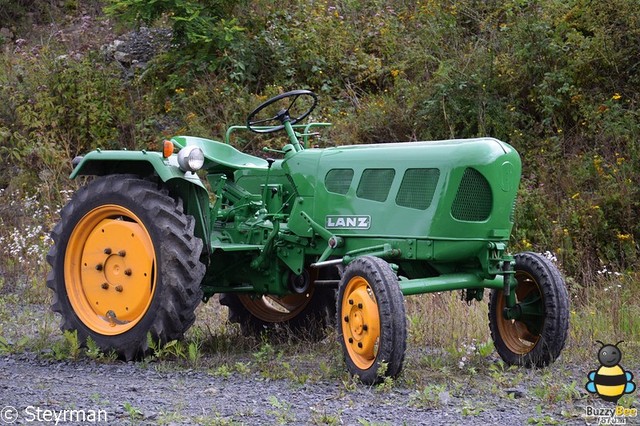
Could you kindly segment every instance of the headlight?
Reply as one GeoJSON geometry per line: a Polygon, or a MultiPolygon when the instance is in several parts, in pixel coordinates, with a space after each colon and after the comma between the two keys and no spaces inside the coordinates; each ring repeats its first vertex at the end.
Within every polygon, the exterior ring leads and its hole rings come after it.
{"type": "Polygon", "coordinates": [[[202,168],[204,161],[204,155],[202,151],[199,147],[191,145],[181,149],[178,154],[178,162],[180,169],[186,172],[194,172],[202,168]]]}

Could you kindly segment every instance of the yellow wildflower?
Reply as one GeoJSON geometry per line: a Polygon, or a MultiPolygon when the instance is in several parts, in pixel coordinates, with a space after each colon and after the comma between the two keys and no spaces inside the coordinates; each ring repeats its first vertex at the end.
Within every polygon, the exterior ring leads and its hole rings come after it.
{"type": "Polygon", "coordinates": [[[615,93],[612,97],[612,100],[618,100],[622,98],[622,97],[619,93],[615,93]]]}

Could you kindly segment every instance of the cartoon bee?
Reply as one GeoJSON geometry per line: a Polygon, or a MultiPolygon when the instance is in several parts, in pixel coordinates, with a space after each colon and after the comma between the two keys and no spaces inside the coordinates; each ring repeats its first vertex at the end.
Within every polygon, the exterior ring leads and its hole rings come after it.
{"type": "Polygon", "coordinates": [[[598,353],[598,359],[601,365],[598,369],[588,373],[589,380],[586,385],[586,390],[591,393],[595,393],[601,398],[606,401],[617,403],[623,394],[627,394],[631,393],[635,390],[636,386],[632,380],[634,375],[630,372],[624,370],[619,364],[622,358],[622,354],[618,346],[623,340],[613,345],[604,343],[600,341],[595,341],[602,345],[598,353]]]}

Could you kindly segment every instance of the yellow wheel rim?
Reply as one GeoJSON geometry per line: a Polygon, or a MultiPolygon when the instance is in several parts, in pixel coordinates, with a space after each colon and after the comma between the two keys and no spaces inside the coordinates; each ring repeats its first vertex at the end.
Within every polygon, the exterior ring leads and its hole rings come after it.
{"type": "Polygon", "coordinates": [[[380,320],[377,302],[373,290],[366,279],[356,275],[346,284],[341,305],[342,316],[341,321],[342,332],[345,345],[350,358],[358,368],[364,370],[369,368],[374,364],[377,354],[380,335],[380,320]]]}
{"type": "Polygon", "coordinates": [[[239,299],[242,304],[252,315],[265,322],[274,323],[289,321],[298,315],[303,311],[310,301],[313,293],[312,287],[308,292],[301,294],[296,294],[281,296],[267,295],[257,298],[247,295],[240,295],[239,299]]]}
{"type": "Polygon", "coordinates": [[[151,237],[140,219],[130,210],[118,205],[103,205],[90,211],[78,222],[70,236],[66,250],[64,262],[64,276],[67,295],[74,311],[81,321],[94,332],[104,335],[115,335],[123,333],[135,326],[144,316],[150,305],[154,295],[156,284],[155,270],[156,258],[151,237]]]}
{"type": "MultiPolygon", "coordinates": [[[[502,314],[505,307],[505,299],[501,291],[498,297],[497,309],[496,313],[498,330],[507,348],[515,354],[524,355],[530,352],[535,347],[541,336],[532,334],[524,323],[516,320],[505,319],[502,314]]],[[[523,271],[517,271],[515,275],[518,284],[515,290],[516,296],[516,302],[524,300],[534,292],[540,294],[541,292],[537,283],[531,275],[523,271]]]]}

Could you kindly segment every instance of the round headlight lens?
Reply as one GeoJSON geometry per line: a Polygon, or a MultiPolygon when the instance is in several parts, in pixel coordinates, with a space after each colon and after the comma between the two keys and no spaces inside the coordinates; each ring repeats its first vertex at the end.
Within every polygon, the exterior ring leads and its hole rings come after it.
{"type": "Polygon", "coordinates": [[[181,149],[178,154],[178,162],[179,166],[183,171],[188,172],[194,172],[202,168],[204,161],[204,156],[203,152],[199,147],[195,146],[188,146],[181,149]]]}

